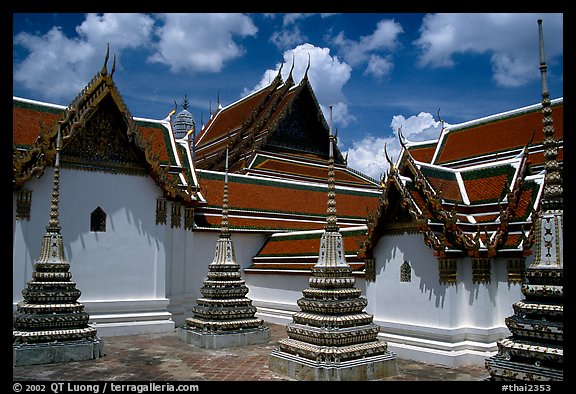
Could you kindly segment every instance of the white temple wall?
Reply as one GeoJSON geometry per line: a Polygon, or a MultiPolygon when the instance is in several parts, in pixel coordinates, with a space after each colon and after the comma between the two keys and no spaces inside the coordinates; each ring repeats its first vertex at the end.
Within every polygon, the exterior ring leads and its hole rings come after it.
{"type": "Polygon", "coordinates": [[[374,321],[381,326],[381,335],[388,343],[391,350],[397,353],[399,357],[454,366],[469,364],[481,364],[497,350],[496,342],[509,335],[504,319],[513,313],[512,304],[522,299],[521,284],[508,284],[506,262],[503,258],[492,259],[491,282],[484,284],[473,284],[472,279],[472,262],[469,257],[459,258],[457,264],[457,283],[453,285],[439,284],[438,261],[431,249],[427,247],[421,234],[382,236],[374,251],[376,262],[376,281],[368,283],[366,292],[369,302],[366,310],[374,315],[374,321]],[[401,266],[406,261],[410,264],[411,281],[400,281],[401,266]]]}
{"type": "MultiPolygon", "coordinates": [[[[156,200],[162,193],[152,179],[146,176],[133,176],[62,168],[60,176],[59,216],[66,257],[71,266],[72,279],[82,293],[79,302],[83,303],[98,331],[99,336],[118,335],[173,330],[174,324],[167,310],[164,234],[155,223],[156,200]],[[94,232],[90,230],[90,215],[99,205],[106,214],[106,232],[94,232]]],[[[13,308],[22,298],[21,292],[31,278],[34,263],[39,256],[42,241],[49,218],[54,168],[48,166],[43,177],[31,179],[24,188],[33,191],[30,216],[30,220],[15,220],[13,251],[13,308]]],[[[13,193],[13,211],[15,216],[17,193],[13,193]]]]}

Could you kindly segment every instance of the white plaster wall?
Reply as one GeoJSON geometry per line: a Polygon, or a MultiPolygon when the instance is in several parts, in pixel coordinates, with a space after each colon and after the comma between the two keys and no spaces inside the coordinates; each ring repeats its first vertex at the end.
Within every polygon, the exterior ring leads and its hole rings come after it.
{"type": "MultiPolygon", "coordinates": [[[[71,266],[72,279],[82,293],[79,301],[86,305],[86,310],[91,314],[104,315],[125,312],[138,312],[144,310],[149,313],[167,308],[166,292],[164,234],[155,223],[156,200],[162,192],[150,177],[85,171],[63,168],[60,175],[60,223],[66,256],[71,266]],[[90,232],[90,213],[99,206],[107,213],[106,232],[90,232]]],[[[31,221],[19,220],[14,222],[13,263],[13,305],[22,299],[21,292],[31,278],[34,262],[39,256],[43,236],[49,219],[53,174],[53,168],[49,167],[42,177],[31,179],[24,188],[32,190],[31,221]]],[[[15,216],[16,193],[14,193],[13,212],[15,216]]]]}
{"type": "Polygon", "coordinates": [[[376,259],[376,282],[367,283],[366,293],[369,300],[367,312],[372,313],[384,336],[401,348],[395,348],[403,357],[426,361],[454,365],[470,363],[482,363],[484,356],[496,348],[496,342],[509,334],[504,319],[513,313],[512,304],[522,299],[521,284],[508,284],[505,258],[492,259],[491,282],[486,284],[472,284],[472,262],[470,257],[460,258],[457,263],[457,285],[439,284],[438,261],[431,249],[427,247],[421,234],[402,234],[382,237],[373,252],[376,259]],[[412,277],[410,282],[400,282],[400,269],[405,260],[410,264],[412,277]],[[470,354],[479,355],[475,359],[470,354]]]}

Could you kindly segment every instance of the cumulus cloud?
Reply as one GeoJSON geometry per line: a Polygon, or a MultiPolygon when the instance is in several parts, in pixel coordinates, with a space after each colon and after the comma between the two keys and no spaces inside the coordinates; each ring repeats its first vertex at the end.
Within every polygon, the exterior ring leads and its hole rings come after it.
{"type": "MultiPolygon", "coordinates": [[[[347,101],[342,89],[351,77],[351,67],[346,63],[341,61],[335,56],[330,56],[330,48],[322,48],[306,43],[284,52],[283,56],[286,62],[282,69],[282,79],[287,79],[294,60],[293,78],[297,84],[303,78],[310,56],[310,68],[308,72],[308,77],[325,117],[329,120],[329,107],[333,105],[333,121],[336,127],[348,125],[354,118],[349,112],[347,101]]],[[[281,65],[279,62],[274,69],[266,70],[260,82],[252,89],[245,89],[243,95],[259,89],[269,84],[272,79],[277,75],[281,65]]]]}
{"type": "Polygon", "coordinates": [[[355,66],[367,63],[365,74],[370,74],[380,78],[388,74],[393,69],[393,64],[389,53],[384,57],[381,53],[386,51],[391,52],[398,46],[398,37],[403,31],[402,26],[393,20],[381,20],[372,34],[360,37],[357,41],[346,38],[345,33],[342,31],[335,36],[329,39],[331,43],[339,48],[339,53],[348,64],[355,66]]]}
{"type": "Polygon", "coordinates": [[[156,46],[156,53],[149,57],[150,62],[157,62],[169,65],[173,72],[185,71],[196,72],[220,72],[225,62],[244,55],[245,49],[233,40],[236,36],[240,37],[255,36],[258,30],[249,16],[242,14],[211,14],[207,13],[195,14],[183,14],[169,13],[157,15],[165,23],[155,31],[159,41],[156,46]]]}
{"type": "Polygon", "coordinates": [[[244,55],[245,49],[234,40],[255,36],[258,30],[249,16],[242,14],[159,14],[153,15],[130,13],[87,14],[84,21],[76,28],[77,36],[67,37],[59,27],[54,27],[43,35],[20,33],[13,37],[14,45],[22,47],[29,52],[20,63],[14,65],[13,78],[41,99],[60,101],[69,101],[84,87],[86,83],[99,69],[95,64],[102,64],[107,44],[117,57],[117,67],[121,68],[121,52],[129,48],[144,48],[150,52],[149,61],[168,65],[172,72],[186,71],[191,72],[220,72],[226,62],[244,55]]]}
{"type": "Polygon", "coordinates": [[[148,43],[154,22],[149,16],[141,14],[86,14],[86,20],[75,29],[79,36],[72,38],[67,38],[59,27],[54,27],[43,35],[37,35],[26,33],[18,33],[13,40],[15,46],[21,46],[27,50],[28,54],[21,63],[15,64],[13,74],[13,79],[44,99],[55,100],[70,100],[84,87],[86,83],[100,68],[95,68],[94,64],[103,64],[106,47],[109,42],[113,52],[119,57],[123,49],[142,46],[148,43]]]}
{"type": "Polygon", "coordinates": [[[450,13],[448,14],[430,14],[425,16],[420,31],[421,35],[414,43],[421,51],[418,62],[421,67],[451,67],[455,65],[454,55],[465,53],[490,54],[494,80],[501,86],[519,86],[539,77],[538,71],[533,66],[538,53],[537,19],[542,18],[544,22],[544,37],[554,37],[554,39],[546,41],[546,53],[549,61],[562,54],[563,38],[563,14],[529,14],[525,13],[493,14],[470,13],[464,14],[450,13]]]}
{"type": "Polygon", "coordinates": [[[406,118],[402,115],[397,115],[393,116],[390,126],[394,136],[390,137],[378,137],[369,135],[361,140],[353,141],[352,147],[347,150],[349,166],[375,179],[380,179],[389,168],[389,164],[384,152],[384,146],[386,146],[386,151],[393,162],[398,160],[402,148],[397,136],[397,130],[401,128],[403,136],[407,142],[415,142],[433,140],[438,138],[442,129],[442,122],[436,121],[430,113],[421,112],[421,113],[406,118]]]}

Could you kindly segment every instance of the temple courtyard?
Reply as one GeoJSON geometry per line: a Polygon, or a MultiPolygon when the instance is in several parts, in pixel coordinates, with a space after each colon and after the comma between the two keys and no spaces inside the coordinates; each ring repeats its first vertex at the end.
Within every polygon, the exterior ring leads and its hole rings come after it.
{"type": "MultiPolygon", "coordinates": [[[[147,381],[246,381],[254,382],[275,381],[285,381],[289,379],[269,371],[268,358],[270,354],[278,345],[279,340],[286,337],[286,326],[278,324],[266,323],[271,330],[271,339],[269,343],[215,350],[196,347],[180,340],[177,333],[147,334],[125,336],[103,337],[105,357],[92,360],[63,363],[13,367],[13,381],[106,381],[110,382],[147,381]]],[[[484,381],[489,375],[484,366],[466,366],[455,368],[398,359],[398,375],[382,380],[389,381],[484,381]]]]}

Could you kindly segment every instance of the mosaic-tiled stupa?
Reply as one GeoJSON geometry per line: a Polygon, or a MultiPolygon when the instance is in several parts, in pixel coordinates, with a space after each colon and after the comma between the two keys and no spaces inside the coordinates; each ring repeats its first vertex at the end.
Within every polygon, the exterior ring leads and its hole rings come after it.
{"type": "Polygon", "coordinates": [[[84,305],[77,301],[82,293],[71,280],[70,263],[66,260],[59,221],[59,187],[60,169],[59,165],[60,131],[58,129],[50,217],[42,243],[40,257],[35,263],[32,278],[22,292],[24,300],[17,304],[17,309],[13,316],[13,366],[54,363],[94,359],[103,356],[103,343],[97,336],[97,330],[89,324],[89,315],[84,310],[84,305]]]}
{"type": "Polygon", "coordinates": [[[217,348],[234,347],[268,342],[271,336],[269,327],[265,326],[262,319],[255,317],[257,310],[252,304],[252,300],[246,296],[249,290],[241,276],[240,267],[236,260],[234,247],[228,225],[228,153],[227,151],[223,199],[221,228],[219,238],[216,244],[214,258],[209,267],[209,271],[200,291],[203,297],[197,299],[197,305],[192,308],[193,315],[185,320],[185,326],[179,331],[181,339],[198,347],[209,348],[217,348]]]}
{"type": "Polygon", "coordinates": [[[545,167],[544,189],[534,231],[536,250],[535,261],[526,269],[522,292],[525,298],[513,305],[514,314],[506,319],[506,324],[512,335],[498,342],[498,354],[486,360],[485,365],[490,374],[490,380],[503,381],[563,381],[563,214],[563,191],[561,171],[557,161],[557,142],[554,138],[552,112],[547,84],[541,20],[538,19],[540,43],[540,68],[542,76],[542,103],[545,167]]]}
{"type": "Polygon", "coordinates": [[[312,275],[309,279],[309,288],[303,290],[303,297],[296,301],[301,311],[294,314],[292,323],[287,325],[288,337],[279,341],[279,347],[272,352],[269,358],[269,370],[297,380],[315,381],[374,380],[397,374],[396,355],[387,350],[387,343],[377,338],[379,326],[373,323],[373,316],[363,311],[368,301],[360,295],[362,290],[355,288],[355,280],[352,276],[352,269],[345,259],[342,236],[337,225],[335,181],[333,149],[336,139],[330,130],[329,142],[327,223],[321,238],[318,261],[312,269],[312,275]]]}

